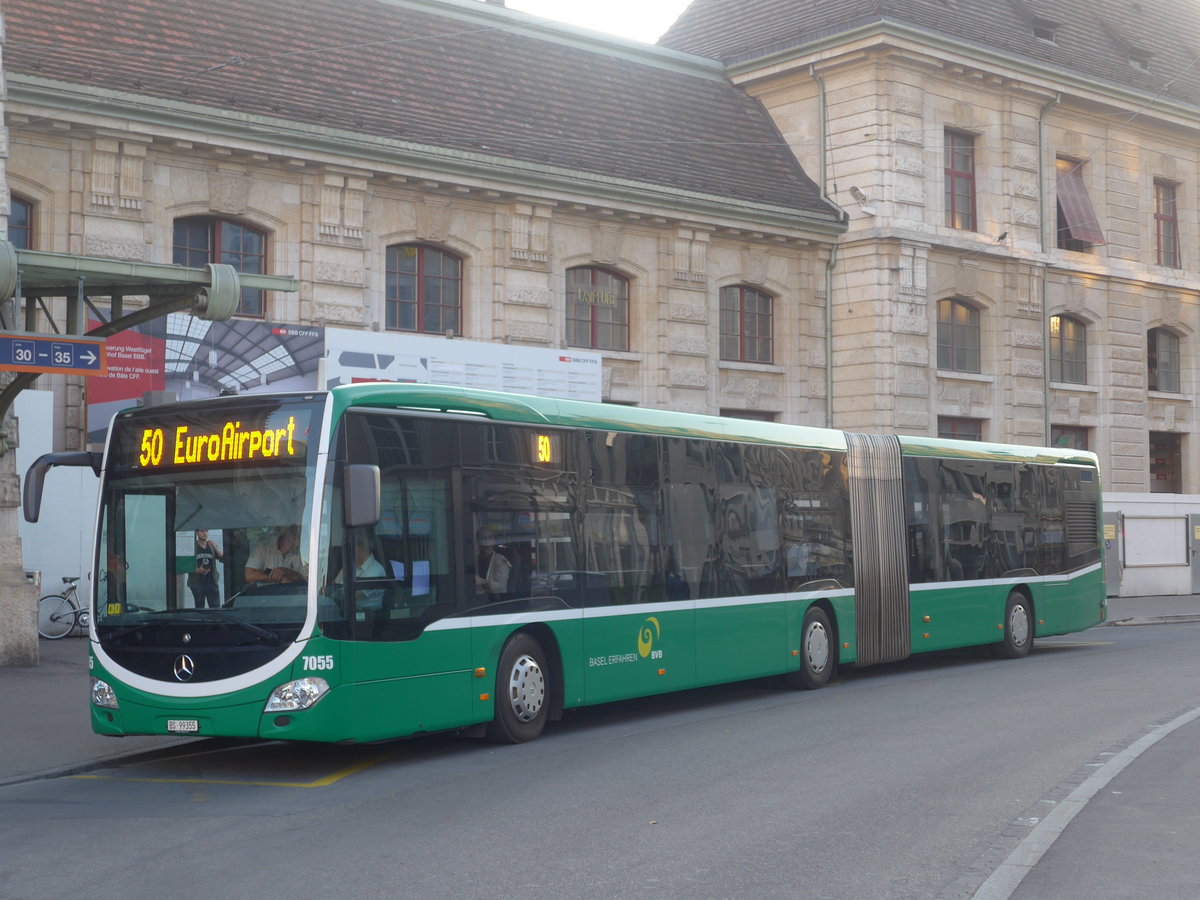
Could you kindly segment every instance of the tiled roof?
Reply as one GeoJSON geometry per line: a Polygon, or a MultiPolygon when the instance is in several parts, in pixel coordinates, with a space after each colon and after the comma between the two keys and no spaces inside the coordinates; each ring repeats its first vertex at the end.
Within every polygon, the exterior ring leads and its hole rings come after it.
{"type": "Polygon", "coordinates": [[[695,0],[659,41],[659,45],[730,62],[750,59],[776,51],[799,47],[819,38],[872,22],[898,22],[1088,79],[1096,79],[1146,95],[1200,105],[1200,5],[1194,0],[695,0]],[[1052,27],[1053,42],[1034,35],[1034,24],[1052,27]],[[1132,64],[1130,56],[1146,54],[1147,72],[1132,64]]]}
{"type": "Polygon", "coordinates": [[[570,29],[548,29],[536,19],[482,4],[353,0],[3,0],[7,36],[3,63],[9,72],[375,136],[782,208],[836,223],[837,213],[824,202],[761,105],[724,79],[711,63],[655,48],[636,49],[627,41],[580,40],[570,29]]]}

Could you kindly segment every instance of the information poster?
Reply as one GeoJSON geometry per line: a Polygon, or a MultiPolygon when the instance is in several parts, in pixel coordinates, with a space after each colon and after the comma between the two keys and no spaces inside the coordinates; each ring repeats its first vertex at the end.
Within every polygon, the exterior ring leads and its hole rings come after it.
{"type": "Polygon", "coordinates": [[[507,345],[431,336],[325,329],[326,360],[325,371],[327,386],[369,381],[389,381],[449,385],[565,399],[601,401],[602,371],[601,355],[591,352],[507,345]]]}
{"type": "Polygon", "coordinates": [[[115,412],[145,403],[146,395],[156,391],[180,401],[210,398],[225,393],[302,390],[359,382],[386,381],[450,385],[537,396],[600,402],[602,385],[602,359],[599,353],[510,345],[431,336],[292,325],[241,319],[212,323],[181,312],[154,320],[109,338],[109,375],[88,378],[88,441],[101,444],[115,412]]]}
{"type": "Polygon", "coordinates": [[[107,375],[88,378],[88,441],[96,444],[104,441],[113,414],[144,403],[149,392],[165,392],[180,401],[211,398],[224,393],[250,393],[266,391],[310,390],[316,386],[318,367],[324,351],[324,329],[316,326],[296,326],[257,320],[235,319],[223,322],[209,322],[185,313],[173,313],[107,338],[110,362],[107,375]]]}

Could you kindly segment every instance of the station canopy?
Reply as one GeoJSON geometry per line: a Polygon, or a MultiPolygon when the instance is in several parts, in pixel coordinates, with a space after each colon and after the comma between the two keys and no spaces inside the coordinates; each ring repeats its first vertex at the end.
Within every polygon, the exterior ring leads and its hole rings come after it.
{"type": "MultiPolygon", "coordinates": [[[[296,293],[299,284],[294,277],[240,273],[227,264],[210,264],[199,268],[23,249],[0,240],[0,331],[36,333],[47,324],[52,334],[105,337],[170,313],[189,312],[200,320],[223,321],[234,316],[243,288],[296,293]],[[125,297],[146,297],[149,301],[126,312],[125,297]],[[106,297],[108,309],[103,313],[92,300],[106,297]],[[89,313],[103,324],[87,330],[89,313]],[[67,301],[52,308],[45,301],[61,297],[67,301]]],[[[17,394],[38,376],[21,372],[0,391],[0,417],[5,414],[17,394]]]]}

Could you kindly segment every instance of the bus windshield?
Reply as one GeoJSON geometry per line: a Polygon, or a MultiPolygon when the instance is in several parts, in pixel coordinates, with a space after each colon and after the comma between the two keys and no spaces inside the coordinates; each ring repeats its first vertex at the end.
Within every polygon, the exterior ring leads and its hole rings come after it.
{"type": "Polygon", "coordinates": [[[178,646],[184,631],[189,647],[247,647],[252,652],[234,653],[204,674],[208,678],[226,677],[260,664],[283,649],[303,628],[307,610],[308,534],[321,413],[321,402],[310,397],[222,400],[186,408],[161,407],[121,414],[114,424],[101,503],[96,566],[96,632],[109,652],[128,651],[124,664],[156,678],[154,646],[178,646]]]}

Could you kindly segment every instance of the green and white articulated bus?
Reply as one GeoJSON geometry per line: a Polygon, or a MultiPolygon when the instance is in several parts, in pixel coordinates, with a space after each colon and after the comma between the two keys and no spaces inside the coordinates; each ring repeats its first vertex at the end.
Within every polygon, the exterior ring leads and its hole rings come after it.
{"type": "Polygon", "coordinates": [[[990,646],[999,657],[1026,656],[1036,637],[1082,630],[1106,619],[1100,536],[1100,483],[1097,458],[1085,452],[907,437],[889,437],[420,384],[357,384],[311,394],[249,395],[125,411],[115,417],[105,453],[52,454],[34,463],[26,483],[26,513],[36,519],[42,481],[51,465],[90,464],[101,474],[90,632],[92,728],[103,734],[168,734],[324,741],[370,741],[458,728],[507,743],[534,739],[564,709],[775,674],[796,687],[820,688],[844,665],[880,664],[947,647],[990,646]],[[219,546],[220,607],[197,609],[187,585],[198,530],[219,546]]]}

